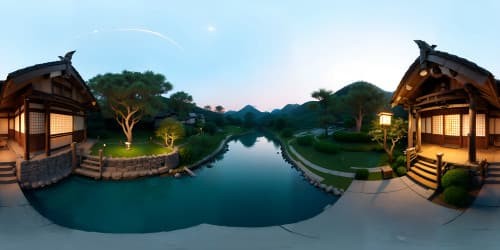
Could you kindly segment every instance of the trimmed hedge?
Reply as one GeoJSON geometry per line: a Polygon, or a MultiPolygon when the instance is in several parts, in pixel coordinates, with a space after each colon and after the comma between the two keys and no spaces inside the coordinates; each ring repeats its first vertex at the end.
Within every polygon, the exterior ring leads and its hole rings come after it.
{"type": "Polygon", "coordinates": [[[397,166],[396,173],[398,176],[402,176],[406,175],[407,171],[406,167],[402,166],[398,167],[397,166]]]}
{"type": "Polygon", "coordinates": [[[447,188],[453,186],[458,186],[466,189],[470,188],[471,178],[467,170],[458,168],[457,169],[453,169],[446,172],[441,181],[442,187],[446,189],[447,188]]]}
{"type": "Polygon", "coordinates": [[[378,151],[382,151],[383,149],[383,147],[377,144],[355,144],[353,145],[343,144],[338,146],[344,151],[355,152],[361,152],[378,151]]]}
{"type": "Polygon", "coordinates": [[[305,135],[307,136],[303,136],[297,137],[297,144],[301,145],[302,146],[310,146],[312,145],[314,141],[314,137],[311,135],[305,135]]]}
{"type": "Polygon", "coordinates": [[[369,173],[368,169],[357,169],[355,173],[355,179],[360,180],[367,180],[369,175],[369,173]]]}
{"type": "Polygon", "coordinates": [[[316,151],[329,154],[335,154],[339,152],[340,150],[338,146],[338,145],[328,142],[321,141],[317,141],[313,143],[313,146],[316,151]]]}
{"type": "Polygon", "coordinates": [[[469,195],[467,191],[464,187],[456,186],[449,186],[451,187],[446,188],[444,192],[444,201],[449,204],[459,207],[464,207],[468,205],[470,199],[469,195]]]}
{"type": "Polygon", "coordinates": [[[370,142],[372,141],[370,136],[366,133],[356,132],[350,132],[340,131],[333,134],[333,138],[338,141],[341,142],[356,142],[361,143],[370,142]]]}

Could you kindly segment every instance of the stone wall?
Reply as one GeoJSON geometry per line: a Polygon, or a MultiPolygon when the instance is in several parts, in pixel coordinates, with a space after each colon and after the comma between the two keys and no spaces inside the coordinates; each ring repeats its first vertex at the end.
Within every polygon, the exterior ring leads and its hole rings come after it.
{"type": "Polygon", "coordinates": [[[72,173],[72,151],[68,151],[63,153],[46,158],[38,160],[22,161],[17,163],[17,176],[21,187],[29,189],[43,187],[55,183],[72,173]]]}
{"type": "Polygon", "coordinates": [[[147,156],[131,158],[105,158],[102,178],[118,180],[123,179],[132,179],[144,176],[156,175],[166,173],[170,169],[177,167],[179,163],[179,155],[177,151],[165,155],[147,156]]]}

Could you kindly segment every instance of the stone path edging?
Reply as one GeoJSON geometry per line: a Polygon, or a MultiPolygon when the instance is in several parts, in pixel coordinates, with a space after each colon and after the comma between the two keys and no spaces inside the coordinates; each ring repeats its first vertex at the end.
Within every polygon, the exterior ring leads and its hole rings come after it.
{"type": "Polygon", "coordinates": [[[301,161],[308,166],[314,169],[323,173],[344,177],[350,178],[354,178],[355,174],[354,173],[339,171],[334,170],[326,169],[311,162],[306,159],[302,156],[290,145],[289,147],[293,154],[301,161]]]}

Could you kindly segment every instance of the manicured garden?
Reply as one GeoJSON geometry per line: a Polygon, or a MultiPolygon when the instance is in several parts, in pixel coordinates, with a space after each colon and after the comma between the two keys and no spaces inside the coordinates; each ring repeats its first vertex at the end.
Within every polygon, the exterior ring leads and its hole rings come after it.
{"type": "Polygon", "coordinates": [[[150,131],[140,130],[135,131],[133,141],[129,150],[125,143],[126,139],[121,131],[113,131],[103,130],[93,147],[91,149],[91,155],[98,155],[99,149],[103,149],[103,155],[109,157],[133,157],[164,154],[172,152],[172,149],[164,146],[161,141],[153,135],[150,131]]]}

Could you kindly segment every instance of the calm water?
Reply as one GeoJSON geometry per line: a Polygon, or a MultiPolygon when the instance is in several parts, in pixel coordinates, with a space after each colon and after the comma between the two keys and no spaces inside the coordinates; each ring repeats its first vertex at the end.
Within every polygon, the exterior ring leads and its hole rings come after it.
{"type": "Polygon", "coordinates": [[[198,177],[185,177],[178,179],[167,177],[155,177],[129,181],[96,181],[76,176],[71,177],[56,185],[36,191],[26,191],[26,195],[35,209],[54,222],[67,227],[90,231],[123,233],[130,232],[147,232],[166,231],[190,227],[203,223],[227,226],[252,227],[278,225],[296,222],[315,216],[322,211],[324,207],[335,202],[337,198],[324,193],[308,184],[297,171],[282,159],[278,145],[270,139],[258,134],[249,134],[227,144],[229,150],[219,156],[217,161],[195,171],[198,177]]]}

